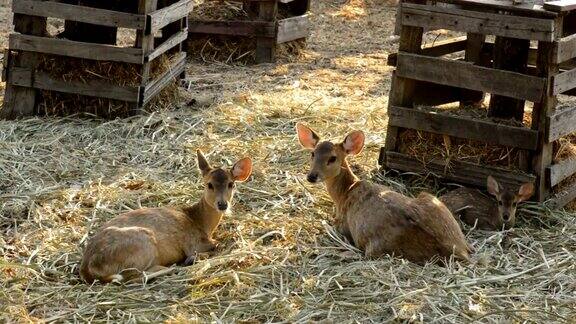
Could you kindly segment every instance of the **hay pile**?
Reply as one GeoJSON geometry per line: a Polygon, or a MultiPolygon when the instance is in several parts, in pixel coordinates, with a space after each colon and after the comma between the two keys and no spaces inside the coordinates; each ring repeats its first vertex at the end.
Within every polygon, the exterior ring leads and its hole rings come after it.
{"type": "MultiPolygon", "coordinates": [[[[253,64],[255,60],[256,39],[252,37],[220,35],[191,34],[187,42],[187,51],[191,57],[204,62],[220,62],[228,64],[238,64],[242,65],[253,64]]],[[[254,16],[245,10],[242,2],[216,1],[199,1],[194,9],[189,16],[190,21],[241,21],[256,20],[254,16]]],[[[306,46],[306,40],[297,40],[277,45],[276,54],[277,58],[290,61],[299,57],[306,46]]],[[[284,19],[292,16],[287,7],[279,3],[278,19],[284,19]]]]}

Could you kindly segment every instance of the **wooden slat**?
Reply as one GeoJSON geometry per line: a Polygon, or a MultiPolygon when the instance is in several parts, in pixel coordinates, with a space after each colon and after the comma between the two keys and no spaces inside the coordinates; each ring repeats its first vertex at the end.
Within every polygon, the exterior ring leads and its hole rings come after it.
{"type": "Polygon", "coordinates": [[[135,48],[128,48],[106,45],[73,41],[63,39],[59,39],[35,36],[19,34],[11,34],[9,38],[9,48],[13,50],[18,50],[42,53],[97,60],[104,60],[139,64],[143,63],[144,57],[141,49],[135,48]]]}
{"type": "Polygon", "coordinates": [[[159,76],[148,84],[146,86],[143,90],[142,98],[143,106],[147,103],[179,75],[183,72],[185,68],[186,58],[186,53],[180,53],[178,58],[176,58],[170,68],[165,71],[159,76]]]}
{"type": "Polygon", "coordinates": [[[310,27],[310,23],[308,15],[305,15],[279,20],[278,23],[277,40],[275,41],[279,44],[299,39],[306,38],[309,36],[310,27]]]}
{"type": "Polygon", "coordinates": [[[544,93],[545,83],[545,79],[512,72],[504,71],[477,66],[469,63],[430,57],[406,53],[399,53],[397,72],[398,76],[406,78],[437,83],[495,94],[536,102],[540,101],[544,93]]]}
{"type": "Polygon", "coordinates": [[[551,186],[555,186],[562,181],[576,173],[576,159],[569,159],[552,165],[548,168],[549,170],[550,182],[551,186]]]}
{"type": "Polygon", "coordinates": [[[561,38],[557,43],[557,48],[555,51],[554,59],[554,63],[560,63],[576,58],[576,34],[574,34],[569,36],[561,38]]]}
{"type": "Polygon", "coordinates": [[[456,4],[460,5],[467,9],[471,8],[488,9],[497,9],[502,10],[520,15],[535,17],[546,17],[553,18],[559,15],[557,13],[544,10],[543,5],[534,4],[534,1],[527,1],[523,3],[510,1],[494,0],[441,0],[440,2],[456,4]]]}
{"type": "Polygon", "coordinates": [[[568,107],[557,110],[551,115],[547,115],[547,125],[549,125],[549,128],[547,132],[545,132],[545,139],[548,144],[568,134],[572,133],[576,131],[576,106],[573,107],[568,107]]]}
{"type": "Polygon", "coordinates": [[[189,28],[188,26],[189,33],[225,35],[240,36],[247,36],[274,37],[275,35],[276,28],[274,24],[270,22],[258,21],[195,21],[189,20],[189,28]]]}
{"type": "Polygon", "coordinates": [[[576,199],[576,183],[574,183],[574,184],[565,190],[552,196],[548,203],[548,206],[553,209],[558,209],[562,208],[575,199],[576,199]]]}
{"type": "Polygon", "coordinates": [[[192,10],[194,4],[193,0],[183,0],[164,8],[156,11],[150,14],[151,20],[151,30],[153,34],[158,31],[165,26],[182,18],[187,17],[192,10]]]}
{"type": "Polygon", "coordinates": [[[576,68],[559,74],[553,77],[553,94],[555,95],[563,93],[576,88],[576,68]]]}
{"type": "Polygon", "coordinates": [[[447,29],[456,31],[486,34],[523,39],[547,41],[554,41],[554,20],[549,19],[522,17],[518,16],[498,14],[445,7],[438,7],[430,5],[420,5],[408,3],[402,3],[402,25],[421,27],[431,29],[447,29]]]}
{"type": "Polygon", "coordinates": [[[576,0],[562,0],[558,1],[554,1],[546,2],[544,4],[544,9],[556,12],[566,12],[574,10],[576,10],[576,0]]]}
{"type": "Polygon", "coordinates": [[[449,165],[444,161],[436,160],[428,162],[425,164],[410,156],[404,154],[388,151],[385,157],[387,167],[397,170],[422,174],[431,173],[448,180],[480,187],[485,187],[487,178],[490,174],[497,179],[499,183],[506,187],[513,188],[517,187],[524,183],[532,183],[536,180],[534,176],[499,168],[482,165],[477,165],[472,163],[456,161],[451,161],[449,165]]]}
{"type": "Polygon", "coordinates": [[[430,111],[425,111],[414,109],[391,106],[388,111],[389,119],[389,125],[405,128],[413,129],[462,138],[476,140],[488,143],[533,150],[536,149],[538,141],[538,132],[527,128],[510,126],[467,118],[440,114],[430,111]]]}
{"type": "MultiPolygon", "coordinates": [[[[447,40],[435,42],[432,44],[423,47],[421,53],[426,56],[430,56],[437,57],[461,51],[465,50],[467,42],[466,36],[462,36],[447,40]]],[[[388,55],[387,64],[390,66],[396,66],[398,53],[392,53],[388,55]]]]}
{"type": "Polygon", "coordinates": [[[141,15],[121,12],[69,4],[50,1],[26,0],[14,0],[12,7],[13,13],[18,13],[37,16],[57,18],[114,27],[130,28],[135,29],[144,29],[146,26],[146,15],[141,15]]]}
{"type": "Polygon", "coordinates": [[[186,40],[188,36],[188,30],[186,29],[175,34],[169,38],[159,46],[152,51],[146,58],[146,61],[151,61],[158,57],[167,51],[173,48],[186,40]]]}
{"type": "Polygon", "coordinates": [[[66,81],[54,79],[48,74],[44,72],[39,72],[33,73],[32,70],[25,68],[13,68],[8,76],[8,83],[23,87],[67,93],[119,100],[130,102],[138,102],[139,89],[136,87],[131,87],[112,85],[108,82],[97,80],[92,80],[85,83],[78,81],[66,81]]]}

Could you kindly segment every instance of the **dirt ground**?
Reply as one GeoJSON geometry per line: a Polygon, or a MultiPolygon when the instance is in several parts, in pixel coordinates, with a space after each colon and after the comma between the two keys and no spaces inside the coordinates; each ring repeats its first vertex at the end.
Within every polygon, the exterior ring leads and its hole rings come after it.
{"type": "MultiPolygon", "coordinates": [[[[466,228],[465,233],[476,251],[470,264],[451,263],[447,268],[434,265],[419,266],[391,256],[366,261],[359,252],[342,240],[331,226],[334,208],[323,187],[305,183],[310,154],[299,147],[293,129],[297,121],[308,123],[327,139],[341,140],[351,129],[362,129],[367,133],[366,149],[351,160],[360,177],[376,179],[410,195],[424,188],[424,182],[405,183],[376,173],[378,152],[385,139],[391,68],[386,66],[387,55],[397,49],[392,36],[396,7],[385,0],[312,1],[312,33],[303,56],[274,64],[243,66],[190,62],[187,67],[186,105],[175,111],[109,121],[73,118],[34,118],[0,123],[0,322],[238,322],[316,322],[334,323],[375,322],[573,322],[576,306],[576,226],[570,213],[549,211],[532,203],[523,206],[517,228],[509,231],[485,232],[466,228]],[[129,209],[195,202],[202,193],[194,153],[200,147],[214,164],[230,165],[242,156],[252,156],[256,168],[250,181],[239,186],[232,214],[225,216],[215,237],[220,243],[214,256],[201,256],[192,267],[174,267],[173,272],[145,284],[87,286],[79,280],[78,267],[86,241],[102,223],[129,209]]],[[[5,5],[0,13],[0,39],[5,46],[8,12],[5,5]]],[[[426,36],[426,43],[451,36],[441,31],[426,36]]]]}

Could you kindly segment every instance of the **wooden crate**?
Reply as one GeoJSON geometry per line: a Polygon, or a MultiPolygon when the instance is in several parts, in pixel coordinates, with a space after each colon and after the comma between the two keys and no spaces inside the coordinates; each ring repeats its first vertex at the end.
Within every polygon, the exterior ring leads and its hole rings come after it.
{"type": "Polygon", "coordinates": [[[147,103],[176,78],[184,73],[186,53],[182,51],[182,45],[188,34],[186,18],[193,6],[193,0],[170,0],[163,2],[164,7],[160,7],[157,0],[140,0],[130,4],[134,12],[119,11],[101,7],[111,4],[86,0],[79,0],[74,4],[52,1],[30,0],[13,0],[12,10],[14,14],[14,33],[9,35],[9,44],[6,52],[2,79],[7,83],[4,106],[0,113],[0,118],[14,118],[36,114],[38,110],[37,94],[41,90],[118,100],[130,103],[133,113],[139,113],[147,103]],[[87,60],[131,63],[140,67],[139,86],[120,86],[99,80],[94,80],[85,82],[56,79],[44,72],[35,70],[43,55],[54,55],[87,60]],[[175,58],[171,62],[171,66],[153,80],[150,76],[150,69],[152,62],[169,51],[174,52],[175,58]],[[135,30],[137,43],[132,47],[122,47],[115,45],[117,28],[125,28],[135,30]],[[61,37],[47,37],[47,18],[65,19],[66,29],[61,37]],[[162,37],[155,38],[154,34],[162,33],[162,37]]]}
{"type": "Polygon", "coordinates": [[[397,14],[400,37],[399,52],[389,56],[388,64],[396,67],[393,77],[388,110],[389,118],[386,145],[381,151],[379,162],[383,167],[409,172],[434,173],[446,179],[470,185],[484,187],[487,175],[492,175],[507,186],[517,186],[525,182],[534,182],[537,189],[536,199],[540,201],[551,200],[552,207],[561,207],[576,198],[576,184],[572,184],[567,190],[555,194],[552,189],[576,173],[576,160],[572,159],[556,164],[552,162],[553,142],[563,136],[576,132],[576,106],[557,110],[557,98],[559,94],[576,95],[576,0],[568,0],[540,3],[514,4],[510,1],[476,0],[442,0],[433,3],[417,0],[403,0],[397,14]],[[522,158],[518,171],[457,161],[423,161],[399,152],[399,133],[408,129],[509,147],[520,150],[522,158]],[[431,109],[419,109],[421,105],[430,107],[460,101],[461,106],[480,103],[487,92],[491,95],[489,116],[501,119],[515,119],[521,122],[528,101],[533,102],[531,128],[514,126],[490,120],[440,114],[431,109]],[[466,36],[422,47],[423,31],[445,29],[466,34],[466,36]],[[487,36],[495,36],[495,40],[487,42],[487,36]]]}
{"type": "Polygon", "coordinates": [[[241,0],[243,3],[244,10],[250,13],[254,20],[242,21],[211,21],[209,20],[201,21],[190,19],[189,24],[190,40],[199,35],[224,35],[231,36],[252,37],[256,38],[256,63],[271,63],[275,61],[276,55],[276,45],[301,39],[305,39],[309,36],[310,24],[308,12],[310,5],[309,0],[241,0]],[[278,19],[278,5],[288,5],[294,7],[293,11],[297,14],[292,17],[282,19],[278,19]]]}

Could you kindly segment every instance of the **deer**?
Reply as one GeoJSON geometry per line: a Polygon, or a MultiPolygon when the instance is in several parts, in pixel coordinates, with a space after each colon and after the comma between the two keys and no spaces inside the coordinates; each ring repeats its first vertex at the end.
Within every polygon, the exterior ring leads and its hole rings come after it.
{"type": "Polygon", "coordinates": [[[252,160],[247,157],[238,161],[229,170],[219,167],[215,168],[210,165],[200,150],[197,150],[197,159],[204,189],[201,199],[193,205],[178,207],[141,208],[120,215],[104,224],[89,241],[85,249],[80,269],[80,276],[86,283],[93,283],[96,279],[103,283],[131,281],[141,277],[143,273],[157,274],[167,270],[170,265],[182,263],[189,265],[193,263],[198,253],[212,252],[217,246],[217,242],[213,239],[213,235],[225,213],[229,212],[230,205],[235,191],[236,183],[246,181],[252,172],[252,160]]]}
{"type": "Polygon", "coordinates": [[[454,215],[459,216],[460,220],[466,224],[482,230],[499,230],[512,228],[515,224],[518,203],[528,200],[534,194],[534,185],[531,183],[523,183],[516,192],[501,185],[493,176],[489,175],[486,180],[487,190],[492,197],[488,196],[479,190],[466,187],[462,187],[451,191],[441,196],[440,199],[454,215]]]}
{"type": "Polygon", "coordinates": [[[308,183],[316,183],[323,182],[336,208],[335,229],[361,250],[367,258],[375,258],[385,255],[398,256],[420,264],[435,260],[446,261],[452,256],[461,261],[468,261],[472,247],[467,243],[459,225],[445,205],[433,195],[422,191],[416,198],[410,198],[387,187],[359,179],[352,171],[347,161],[348,156],[358,155],[364,147],[365,137],[364,133],[358,130],[350,132],[342,142],[321,141],[316,132],[306,125],[298,123],[296,127],[297,136],[303,148],[311,151],[311,166],[307,176],[308,183]]]}

